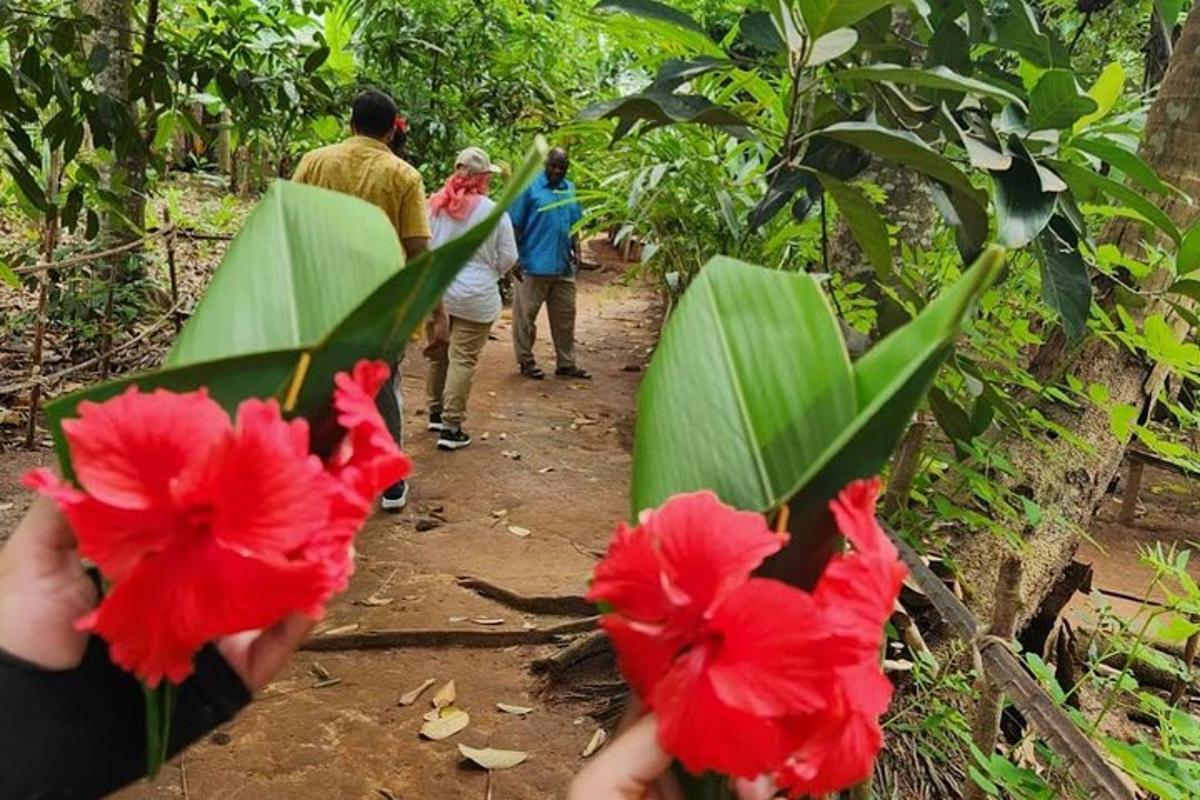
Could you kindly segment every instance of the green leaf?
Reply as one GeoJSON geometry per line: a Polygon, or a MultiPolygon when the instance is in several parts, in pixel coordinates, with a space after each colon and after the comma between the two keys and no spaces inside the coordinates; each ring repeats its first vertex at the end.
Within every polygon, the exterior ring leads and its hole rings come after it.
{"type": "Polygon", "coordinates": [[[795,0],[809,36],[817,39],[833,30],[854,25],[876,11],[891,4],[891,0],[795,0]]]}
{"type": "Polygon", "coordinates": [[[955,403],[938,387],[933,387],[929,393],[929,402],[935,418],[939,426],[950,440],[961,457],[964,451],[960,445],[969,444],[974,437],[973,428],[971,421],[965,410],[955,403]]]}
{"type": "Polygon", "coordinates": [[[1119,200],[1169,236],[1178,246],[1182,241],[1179,230],[1169,216],[1156,205],[1125,185],[1092,171],[1067,162],[1053,161],[1053,166],[1061,178],[1066,181],[1077,198],[1086,197],[1089,190],[1109,195],[1119,200]]]}
{"type": "Polygon", "coordinates": [[[1013,157],[1010,167],[1005,171],[992,173],[995,191],[994,196],[997,219],[997,239],[1001,244],[1014,249],[1021,248],[1033,241],[1049,222],[1056,208],[1058,194],[1043,190],[1035,161],[1018,138],[1014,136],[1009,139],[1013,157]]]}
{"type": "Polygon", "coordinates": [[[1106,66],[1088,92],[1088,96],[1092,98],[1097,104],[1097,110],[1085,115],[1075,122],[1072,129],[1076,134],[1084,130],[1093,123],[1107,116],[1120,97],[1125,81],[1125,73],[1119,62],[1112,62],[1106,66]]]}
{"type": "Polygon", "coordinates": [[[823,35],[813,43],[805,66],[812,67],[829,62],[851,51],[857,43],[859,38],[858,32],[852,28],[840,28],[823,35]]]}
{"type": "Polygon", "coordinates": [[[331,51],[328,46],[323,46],[316,49],[307,56],[303,65],[303,69],[305,73],[313,73],[323,65],[329,58],[331,51]]]}
{"type": "Polygon", "coordinates": [[[1003,150],[997,139],[995,147],[989,142],[967,133],[959,124],[944,102],[940,109],[942,117],[957,135],[967,153],[971,165],[976,168],[992,171],[1005,171],[1012,165],[1013,156],[1003,150]]]}
{"type": "Polygon", "coordinates": [[[671,59],[664,63],[657,73],[651,88],[669,93],[684,83],[702,75],[718,70],[732,67],[734,63],[727,59],[708,56],[701,56],[690,59],[671,59]]]}
{"type": "Polygon", "coordinates": [[[657,506],[675,493],[708,488],[738,507],[765,510],[775,505],[795,488],[795,479],[853,417],[854,392],[850,361],[833,314],[814,277],[768,270],[719,256],[708,263],[688,288],[665,329],[640,391],[632,497],[634,512],[657,506]],[[707,435],[697,438],[695,424],[703,425],[707,435]],[[687,424],[678,409],[688,407],[687,424]]]}
{"type": "Polygon", "coordinates": [[[713,259],[693,282],[666,327],[640,392],[632,490],[634,512],[657,506],[675,493],[708,488],[736,507],[765,511],[801,493],[820,505],[852,479],[877,473],[901,436],[946,355],[971,304],[1001,271],[1004,250],[993,247],[955,284],[927,306],[912,322],[885,338],[852,367],[832,313],[813,278],[807,275],[757,268],[725,258],[713,259]]]}
{"type": "Polygon", "coordinates": [[[832,196],[860,247],[870,262],[880,280],[886,279],[893,271],[892,256],[887,227],[882,217],[864,194],[857,189],[825,173],[818,173],[819,180],[827,192],[832,196]]]}
{"type": "Polygon", "coordinates": [[[1178,192],[1159,178],[1155,171],[1136,154],[1119,146],[1111,141],[1097,138],[1077,137],[1070,142],[1077,149],[1095,156],[1118,170],[1145,189],[1163,196],[1178,192]]]}
{"type": "Polygon", "coordinates": [[[1194,279],[1179,280],[1172,284],[1168,291],[1172,293],[1178,294],[1198,302],[1200,302],[1200,280],[1194,279]]]}
{"type": "Polygon", "coordinates": [[[1173,31],[1178,21],[1181,12],[1184,6],[1184,0],[1154,0],[1154,5],[1158,12],[1167,31],[1173,31]]]}
{"type": "Polygon", "coordinates": [[[287,350],[307,350],[316,346],[369,294],[404,265],[404,256],[393,228],[382,211],[365,201],[314,187],[281,181],[274,183],[230,247],[192,317],[169,352],[165,364],[170,367],[257,353],[287,350]]]}
{"type": "Polygon", "coordinates": [[[949,160],[929,147],[923,140],[906,131],[896,131],[870,122],[842,122],[818,131],[819,135],[850,144],[873,153],[880,157],[912,168],[944,184],[970,250],[977,251],[987,237],[988,228],[987,199],[985,194],[973,186],[965,174],[949,160]]]}
{"type": "Polygon", "coordinates": [[[665,126],[678,123],[700,124],[723,129],[737,138],[751,138],[753,134],[745,120],[734,112],[698,95],[680,95],[657,91],[648,91],[590,105],[580,112],[579,119],[587,121],[609,118],[618,118],[624,123],[647,121],[656,126],[665,126]]]}
{"type": "Polygon", "coordinates": [[[38,182],[14,156],[10,154],[9,171],[21,195],[35,208],[43,214],[49,213],[49,204],[42,188],[38,182]]]}
{"type": "Polygon", "coordinates": [[[1191,227],[1183,237],[1178,252],[1176,262],[1176,273],[1181,275],[1200,269],[1200,222],[1191,227]]]}
{"type": "Polygon", "coordinates": [[[704,34],[705,30],[696,20],[686,13],[655,0],[602,0],[592,10],[601,12],[614,11],[620,11],[644,18],[668,23],[675,26],[698,33],[704,34]]]}
{"type": "Polygon", "coordinates": [[[891,64],[874,64],[840,71],[835,76],[840,80],[862,80],[885,81],[935,89],[963,92],[971,95],[988,97],[1003,103],[1011,103],[1025,109],[1025,101],[1015,93],[999,86],[959,74],[944,65],[925,68],[900,66],[891,64]]]}
{"type": "Polygon", "coordinates": [[[21,282],[18,276],[6,262],[0,260],[0,281],[15,289],[21,289],[21,282]]]}
{"type": "Polygon", "coordinates": [[[1078,238],[1072,227],[1061,217],[1055,217],[1038,237],[1036,247],[1041,263],[1043,297],[1047,305],[1059,314],[1070,341],[1078,341],[1086,332],[1092,297],[1092,288],[1087,266],[1079,252],[1078,238]]]}
{"type": "Polygon", "coordinates": [[[739,22],[739,29],[742,36],[747,42],[765,53],[774,54],[782,53],[787,50],[787,46],[780,34],[769,12],[761,11],[754,11],[744,15],[739,22]]]}
{"type": "Polygon", "coordinates": [[[1040,79],[1030,94],[1030,111],[1028,117],[1029,129],[1034,130],[1070,128],[1079,119],[1098,110],[1099,106],[1096,100],[1080,91],[1073,72],[1067,69],[1049,69],[1040,79]]]}

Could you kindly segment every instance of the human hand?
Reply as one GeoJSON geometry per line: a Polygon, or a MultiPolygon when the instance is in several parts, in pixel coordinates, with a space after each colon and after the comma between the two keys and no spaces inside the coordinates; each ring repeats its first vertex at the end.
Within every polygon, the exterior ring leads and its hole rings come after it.
{"type": "Polygon", "coordinates": [[[512,277],[515,281],[519,282],[523,282],[525,277],[524,272],[520,264],[516,264],[513,268],[511,272],[512,277]]]}
{"type": "Polygon", "coordinates": [[[74,535],[65,519],[50,500],[39,497],[0,552],[0,649],[46,670],[69,670],[79,665],[85,652],[89,634],[75,630],[75,622],[93,609],[98,601],[98,592],[78,557],[74,535]]]}
{"type": "Polygon", "coordinates": [[[315,620],[295,613],[267,630],[249,631],[222,638],[215,645],[225,660],[252,693],[262,690],[282,669],[315,627],[315,620]]]}
{"type": "Polygon", "coordinates": [[[646,715],[621,734],[576,776],[568,792],[568,800],[683,800],[682,791],[670,772],[671,758],[657,742],[657,721],[654,715],[646,715]]]}

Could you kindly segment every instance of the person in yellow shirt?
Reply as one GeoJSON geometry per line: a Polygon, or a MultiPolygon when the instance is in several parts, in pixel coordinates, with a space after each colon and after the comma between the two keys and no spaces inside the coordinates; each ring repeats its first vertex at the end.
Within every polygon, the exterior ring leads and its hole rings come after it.
{"type": "MultiPolygon", "coordinates": [[[[390,145],[396,133],[397,109],[391,97],[377,89],[361,92],[353,101],[350,125],[352,136],[340,143],[320,148],[305,155],[293,176],[294,181],[348,194],[370,202],[382,209],[394,226],[409,261],[428,249],[431,233],[423,181],[416,169],[393,153],[390,145]]],[[[403,409],[398,362],[389,388],[385,386],[377,399],[380,410],[396,442],[403,445],[403,409]]],[[[449,339],[449,319],[440,304],[428,326],[430,351],[445,347],[449,339]]],[[[381,499],[382,508],[395,511],[407,504],[408,487],[405,481],[386,489],[381,499]]]]}

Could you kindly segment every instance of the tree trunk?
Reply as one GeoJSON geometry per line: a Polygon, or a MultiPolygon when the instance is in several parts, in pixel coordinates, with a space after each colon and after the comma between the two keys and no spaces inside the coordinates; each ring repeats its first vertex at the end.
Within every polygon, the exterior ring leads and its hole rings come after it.
{"type": "MultiPolygon", "coordinates": [[[[138,119],[137,99],[134,95],[131,78],[133,66],[132,0],[81,0],[82,11],[97,18],[98,28],[91,36],[89,46],[100,44],[107,48],[109,55],[107,65],[96,77],[96,89],[126,111],[136,127],[138,119]]],[[[120,188],[117,193],[122,199],[121,207],[104,214],[104,238],[108,240],[130,240],[139,236],[145,224],[145,179],[146,165],[145,148],[136,136],[123,139],[114,137],[115,163],[101,174],[106,189],[120,188]]]]}
{"type": "MultiPolygon", "coordinates": [[[[1022,588],[1022,626],[1037,609],[1075,554],[1080,539],[1078,531],[1088,526],[1119,468],[1128,442],[1113,437],[1106,409],[1090,405],[1078,410],[1047,403],[1040,409],[1046,417],[1067,428],[1093,449],[1089,453],[1062,439],[1032,442],[1015,435],[1000,443],[1025,478],[1009,487],[1031,498],[1045,511],[1043,521],[1025,531],[1025,570],[1022,588]]],[[[1160,176],[1192,197],[1200,197],[1200,9],[1191,11],[1146,123],[1140,155],[1160,176]]],[[[1094,382],[1107,386],[1113,404],[1131,404],[1144,412],[1163,387],[1166,371],[1100,339],[1092,337],[1074,352],[1062,355],[1071,372],[1086,385],[1094,382]]],[[[983,619],[990,618],[997,568],[1007,547],[992,533],[957,529],[952,535],[952,548],[972,610],[983,619]]],[[[1130,220],[1116,218],[1103,233],[1102,240],[1117,245],[1123,253],[1135,258],[1145,235],[1142,226],[1130,220]]],[[[1174,196],[1165,202],[1164,209],[1182,230],[1197,221],[1197,208],[1174,196]]],[[[1180,332],[1187,330],[1164,302],[1155,300],[1142,309],[1127,309],[1136,321],[1153,314],[1166,314],[1180,332]]],[[[1168,287],[1172,276],[1161,271],[1145,281],[1143,288],[1152,293],[1168,287]]]]}

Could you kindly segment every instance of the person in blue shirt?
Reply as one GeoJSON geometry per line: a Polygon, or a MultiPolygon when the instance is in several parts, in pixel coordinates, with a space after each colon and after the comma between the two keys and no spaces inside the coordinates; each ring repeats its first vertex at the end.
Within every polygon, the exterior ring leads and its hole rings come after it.
{"type": "Polygon", "coordinates": [[[544,379],[545,374],[535,361],[532,348],[536,338],[536,319],[544,303],[547,307],[557,364],[555,374],[561,377],[590,379],[591,375],[577,364],[574,345],[576,309],[576,270],[579,263],[579,241],[573,230],[582,217],[582,211],[575,195],[575,187],[566,177],[570,165],[568,155],[562,148],[555,148],[548,154],[545,170],[522,194],[509,211],[518,245],[519,258],[513,302],[513,338],[515,355],[522,375],[537,380],[544,379]]]}

